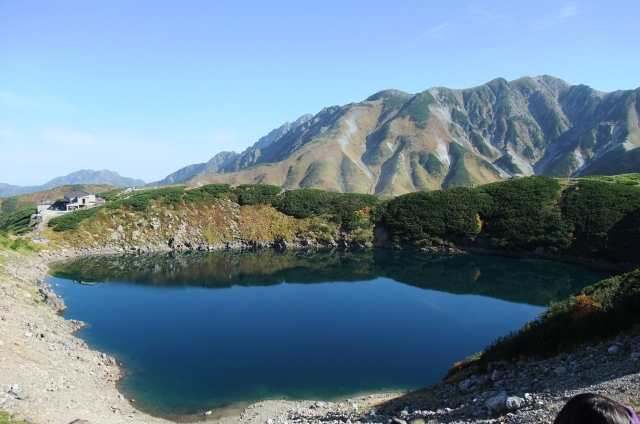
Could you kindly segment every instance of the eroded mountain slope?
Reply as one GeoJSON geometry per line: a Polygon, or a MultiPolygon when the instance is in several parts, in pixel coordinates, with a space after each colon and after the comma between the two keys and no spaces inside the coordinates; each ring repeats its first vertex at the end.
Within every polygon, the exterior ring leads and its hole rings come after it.
{"type": "Polygon", "coordinates": [[[189,183],[267,183],[289,188],[316,188],[346,192],[359,192],[393,196],[413,191],[482,184],[517,176],[540,174],[562,177],[582,175],[616,162],[616,158],[624,158],[626,163],[639,156],[626,153],[640,146],[640,89],[603,93],[583,85],[571,85],[550,75],[511,81],[497,79],[478,87],[460,90],[436,87],[414,95],[395,90],[381,91],[359,103],[325,108],[312,118],[297,126],[266,146],[242,153],[217,173],[195,175],[189,183]]]}

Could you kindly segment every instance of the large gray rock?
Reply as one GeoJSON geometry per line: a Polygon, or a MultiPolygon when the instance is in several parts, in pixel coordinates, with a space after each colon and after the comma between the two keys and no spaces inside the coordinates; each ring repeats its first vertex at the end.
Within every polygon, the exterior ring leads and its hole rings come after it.
{"type": "Polygon", "coordinates": [[[486,400],[485,405],[490,411],[501,412],[507,409],[506,404],[508,397],[505,391],[495,396],[490,398],[486,400]]]}
{"type": "Polygon", "coordinates": [[[47,292],[46,295],[46,299],[45,301],[46,305],[58,311],[66,310],[66,306],[63,299],[58,297],[55,293],[51,292],[47,292]]]}
{"type": "Polygon", "coordinates": [[[511,410],[515,410],[519,409],[525,405],[525,399],[515,396],[511,396],[506,399],[505,405],[507,409],[511,410]]]}

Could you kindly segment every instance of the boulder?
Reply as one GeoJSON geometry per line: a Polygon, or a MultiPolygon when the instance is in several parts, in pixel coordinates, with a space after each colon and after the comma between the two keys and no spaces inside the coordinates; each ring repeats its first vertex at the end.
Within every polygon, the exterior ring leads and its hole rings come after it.
{"type": "Polygon", "coordinates": [[[490,411],[501,412],[507,409],[506,404],[508,397],[505,391],[495,396],[490,398],[486,400],[485,405],[490,411]]]}
{"type": "Polygon", "coordinates": [[[511,396],[506,399],[505,406],[510,410],[515,410],[519,409],[525,405],[525,399],[515,396],[511,396]]]}
{"type": "Polygon", "coordinates": [[[466,379],[459,383],[459,386],[458,386],[460,390],[469,390],[469,389],[473,384],[472,380],[470,379],[466,379]]]}
{"type": "Polygon", "coordinates": [[[61,311],[66,309],[66,306],[63,300],[56,295],[52,292],[47,292],[46,297],[45,304],[50,307],[56,310],[57,311],[61,311]]]}
{"type": "Polygon", "coordinates": [[[560,366],[556,368],[555,367],[554,372],[558,375],[565,374],[567,371],[566,367],[560,366]]]}

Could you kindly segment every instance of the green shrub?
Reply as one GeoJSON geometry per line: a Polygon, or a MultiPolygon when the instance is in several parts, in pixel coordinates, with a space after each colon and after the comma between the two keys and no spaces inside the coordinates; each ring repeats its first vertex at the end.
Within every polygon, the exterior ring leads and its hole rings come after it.
{"type": "Polygon", "coordinates": [[[628,330],[640,323],[640,309],[638,305],[640,301],[640,271],[636,271],[608,279],[586,288],[578,295],[553,305],[537,319],[528,323],[519,331],[498,339],[485,349],[483,360],[509,359],[522,355],[552,356],[565,349],[594,339],[614,336],[621,331],[628,330]]]}
{"type": "MultiPolygon", "coordinates": [[[[562,209],[563,216],[568,225],[572,228],[574,240],[572,252],[576,254],[593,257],[606,256],[610,249],[620,249],[620,245],[617,239],[612,237],[612,231],[619,236],[626,232],[624,223],[617,226],[626,216],[640,207],[640,188],[636,186],[623,184],[614,184],[594,179],[584,179],[574,186],[565,190],[562,209]]],[[[635,240],[640,243],[640,239],[636,236],[635,240]]],[[[632,221],[627,223],[632,226],[632,221]]]]}
{"type": "Polygon", "coordinates": [[[0,230],[9,233],[18,233],[22,234],[31,230],[29,226],[30,218],[35,211],[33,207],[27,207],[5,215],[0,216],[0,230]]]}
{"type": "Polygon", "coordinates": [[[6,412],[0,410],[0,424],[28,424],[28,421],[21,421],[23,420],[18,421],[13,419],[13,417],[6,412]]]}
{"type": "Polygon", "coordinates": [[[273,185],[261,184],[244,184],[237,186],[233,191],[237,196],[239,205],[252,205],[260,203],[270,203],[274,201],[277,195],[281,193],[282,189],[281,187],[273,185]]]}
{"type": "Polygon", "coordinates": [[[3,214],[8,214],[13,212],[17,210],[18,204],[18,197],[16,196],[12,196],[14,197],[9,197],[5,199],[2,203],[1,212],[3,214]]]}
{"type": "Polygon", "coordinates": [[[53,227],[54,231],[59,232],[78,228],[80,223],[84,220],[94,216],[103,208],[99,207],[93,207],[95,208],[83,209],[67,213],[58,217],[51,219],[48,224],[51,227],[53,227]]]}
{"type": "Polygon", "coordinates": [[[194,202],[201,201],[209,199],[220,198],[227,196],[232,191],[229,184],[209,184],[196,189],[186,190],[183,196],[185,202],[194,202]]]}
{"type": "Polygon", "coordinates": [[[510,248],[534,250],[538,245],[558,250],[566,249],[571,242],[569,230],[557,205],[560,199],[562,186],[558,180],[544,176],[536,176],[489,184],[476,188],[479,192],[487,195],[490,201],[483,203],[484,210],[479,211],[483,224],[482,233],[478,238],[479,244],[494,248],[510,248]]]}
{"type": "Polygon", "coordinates": [[[108,202],[112,201],[117,200],[120,196],[125,190],[124,188],[118,188],[120,189],[116,189],[103,192],[99,193],[96,194],[96,197],[100,197],[104,199],[108,202]]]}
{"type": "Polygon", "coordinates": [[[467,243],[475,239],[481,228],[478,219],[478,212],[483,209],[482,204],[487,201],[486,196],[482,196],[477,190],[464,187],[458,187],[450,189],[427,192],[410,193],[393,199],[387,204],[385,216],[385,223],[389,228],[395,242],[404,244],[429,245],[442,239],[453,239],[462,243],[467,243]]]}
{"type": "Polygon", "coordinates": [[[0,230],[0,246],[6,249],[9,249],[15,251],[19,251],[36,252],[40,249],[29,240],[21,238],[12,239],[6,232],[0,230]]]}
{"type": "Polygon", "coordinates": [[[555,249],[565,249],[570,242],[569,235],[557,204],[560,194],[561,186],[558,181],[548,177],[541,176],[506,181],[473,188],[459,187],[437,191],[412,193],[397,197],[388,202],[385,213],[377,215],[383,216],[381,222],[387,226],[396,242],[405,244],[424,245],[446,241],[468,245],[501,249],[534,249],[539,246],[551,247],[555,249]]]}

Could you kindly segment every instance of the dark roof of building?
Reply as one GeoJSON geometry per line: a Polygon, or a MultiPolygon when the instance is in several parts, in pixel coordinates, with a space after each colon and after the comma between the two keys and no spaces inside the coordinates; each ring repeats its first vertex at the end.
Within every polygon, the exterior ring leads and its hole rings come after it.
{"type": "Polygon", "coordinates": [[[64,195],[64,198],[69,200],[74,198],[87,196],[91,194],[85,191],[79,190],[80,191],[76,191],[68,193],[64,195]]]}

